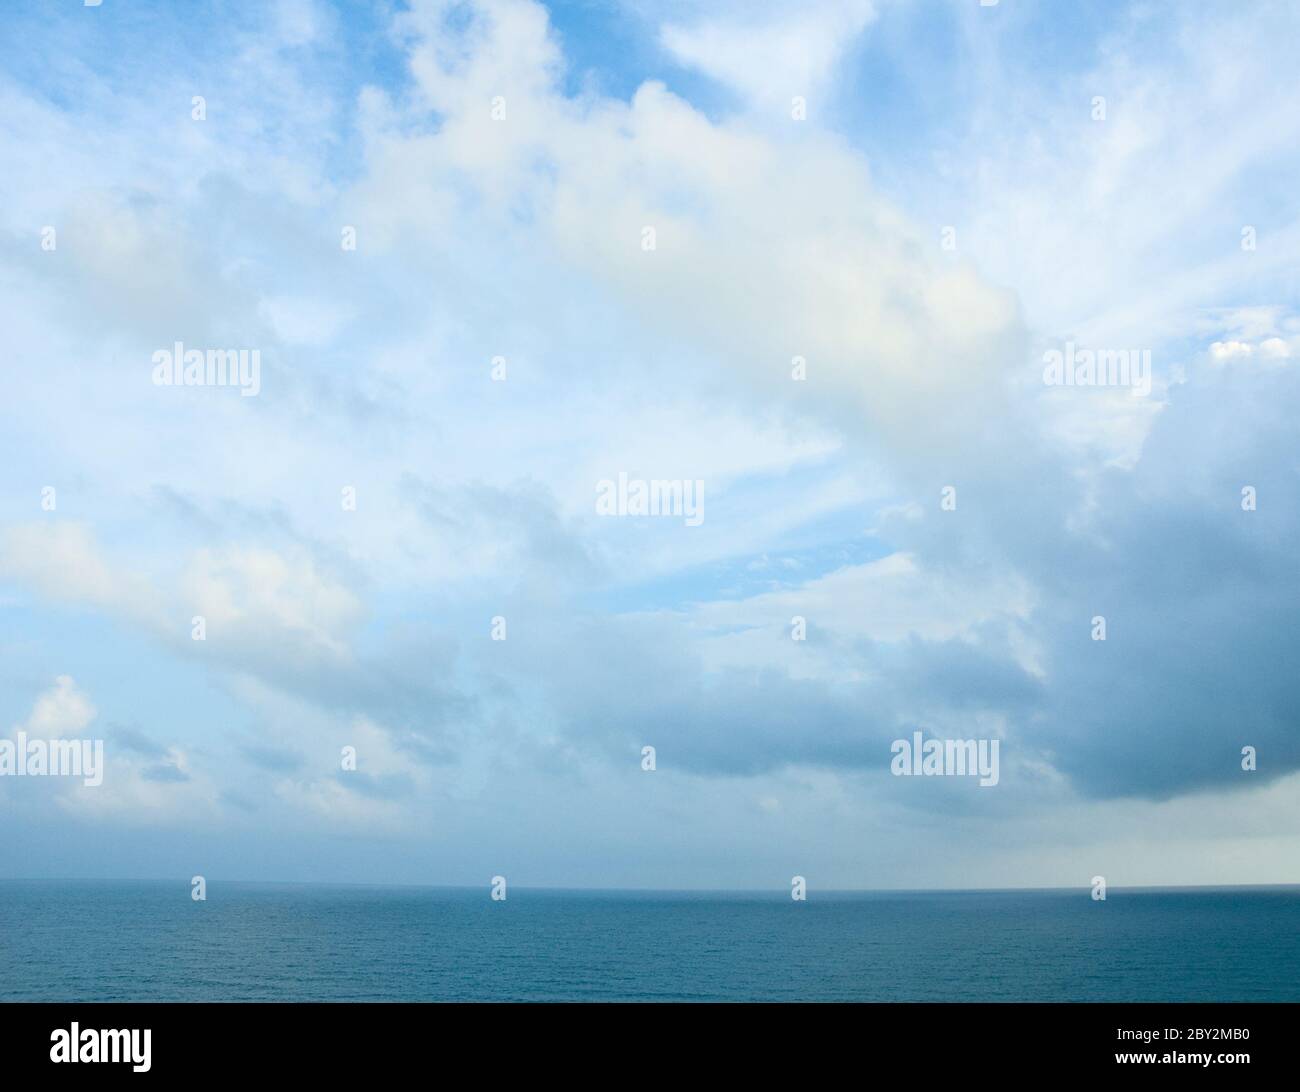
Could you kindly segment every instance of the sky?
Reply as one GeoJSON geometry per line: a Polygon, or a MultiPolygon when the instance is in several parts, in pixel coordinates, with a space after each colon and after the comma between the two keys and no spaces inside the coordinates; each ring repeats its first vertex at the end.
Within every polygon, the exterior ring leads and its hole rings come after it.
{"type": "Polygon", "coordinates": [[[172,3],[10,3],[0,17],[0,376],[0,738],[103,740],[105,780],[0,776],[0,877],[184,878],[471,885],[661,888],[916,888],[1300,882],[1300,592],[1295,547],[1300,528],[1300,77],[1296,5],[916,0],[775,3],[487,0],[356,5],[317,0],[172,3]],[[895,774],[892,745],[917,732],[929,739],[998,741],[999,780],[895,774]],[[258,387],[157,383],[157,353],[256,349],[258,387]],[[1051,385],[1045,362],[1083,348],[1150,359],[1149,385],[1051,385]],[[701,518],[602,511],[602,481],[692,485],[701,518]]]}

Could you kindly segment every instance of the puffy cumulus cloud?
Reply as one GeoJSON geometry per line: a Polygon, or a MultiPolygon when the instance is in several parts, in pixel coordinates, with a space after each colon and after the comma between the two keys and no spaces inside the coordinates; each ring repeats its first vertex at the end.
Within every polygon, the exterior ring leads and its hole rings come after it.
{"type": "Polygon", "coordinates": [[[93,606],[128,610],[142,617],[157,617],[161,608],[154,604],[154,595],[147,581],[114,570],[89,527],[79,523],[32,523],[5,527],[0,534],[0,571],[7,579],[32,586],[50,600],[85,603],[93,606]]]}
{"type": "Polygon", "coordinates": [[[631,322],[649,326],[654,343],[684,346],[770,398],[788,380],[792,356],[809,360],[823,408],[839,407],[838,424],[868,429],[887,448],[952,451],[961,438],[980,434],[985,416],[1002,413],[1006,375],[1023,347],[1014,301],[961,264],[942,263],[918,230],[875,193],[862,158],[821,129],[796,142],[778,140],[736,118],[715,123],[657,82],[646,82],[629,102],[564,95],[545,14],[538,5],[512,2],[475,5],[420,4],[413,11],[411,69],[423,104],[436,113],[436,130],[409,139],[401,135],[414,123],[408,111],[380,115],[368,137],[373,174],[352,194],[364,223],[373,209],[387,246],[441,235],[448,215],[509,233],[527,261],[540,251],[586,283],[598,283],[631,322]],[[410,180],[400,202],[394,204],[391,177],[410,180]],[[504,98],[504,118],[492,118],[493,98],[504,98]],[[646,228],[654,231],[654,251],[644,249],[646,228]]]}
{"type": "Polygon", "coordinates": [[[351,588],[321,568],[307,550],[288,548],[283,554],[269,547],[236,545],[220,548],[200,548],[182,559],[166,558],[167,564],[151,564],[146,575],[141,564],[158,562],[153,555],[138,559],[133,567],[131,551],[106,548],[86,524],[54,521],[9,527],[0,541],[0,571],[9,578],[33,586],[51,598],[106,609],[151,626],[161,638],[179,633],[190,639],[191,617],[200,614],[211,626],[214,638],[225,632],[231,647],[249,639],[299,648],[308,654],[341,657],[345,650],[345,635],[360,623],[364,609],[351,588]]]}
{"type": "Polygon", "coordinates": [[[1226,360],[1236,357],[1249,356],[1254,352],[1254,346],[1247,342],[1231,340],[1229,341],[1220,341],[1212,343],[1210,347],[1211,357],[1217,361],[1226,360]]]}
{"type": "Polygon", "coordinates": [[[792,97],[815,98],[835,75],[837,64],[856,36],[875,17],[875,6],[868,0],[837,0],[802,5],[796,12],[781,4],[743,4],[725,10],[709,4],[661,25],[660,40],[672,56],[737,90],[747,102],[770,106],[783,103],[788,111],[792,97]]]}
{"type": "Polygon", "coordinates": [[[217,815],[212,777],[191,771],[189,754],[181,747],[140,747],[128,734],[120,747],[116,730],[102,726],[97,709],[71,676],[58,676],[50,687],[38,695],[27,718],[11,730],[7,738],[17,745],[21,731],[27,744],[57,740],[82,742],[82,777],[67,774],[0,778],[0,806],[9,811],[11,818],[25,823],[48,821],[60,814],[80,823],[107,821],[129,826],[147,826],[162,823],[192,826],[217,815]]]}
{"type": "Polygon", "coordinates": [[[218,672],[233,687],[243,678],[330,710],[379,713],[403,729],[427,736],[431,747],[444,726],[470,714],[474,704],[454,683],[455,642],[437,631],[390,633],[381,653],[363,653],[358,647],[367,614],[355,586],[302,545],[201,547],[172,557],[116,549],[111,556],[84,525],[56,522],[15,527],[0,542],[0,575],[67,605],[95,610],[136,627],[151,640],[157,653],[218,672]]]}
{"type": "Polygon", "coordinates": [[[1257,343],[1235,340],[1215,341],[1209,345],[1209,356],[1214,363],[1222,363],[1235,360],[1255,358],[1264,363],[1281,361],[1287,359],[1292,355],[1290,342],[1279,337],[1269,337],[1261,340],[1257,343]]]}
{"type": "Polygon", "coordinates": [[[54,686],[38,697],[27,720],[19,727],[32,735],[47,739],[77,738],[96,717],[97,712],[87,697],[78,690],[74,681],[70,676],[59,676],[54,682],[54,686]]]}
{"type": "Polygon", "coordinates": [[[562,64],[561,53],[549,33],[549,19],[544,7],[526,0],[488,0],[470,5],[454,0],[417,0],[408,12],[398,17],[397,27],[410,35],[409,64],[423,98],[423,104],[452,121],[450,144],[463,154],[456,166],[479,163],[470,147],[485,144],[457,125],[468,125],[497,99],[512,101],[538,123],[546,118],[530,113],[532,104],[546,101],[562,64]]]}
{"type": "Polygon", "coordinates": [[[327,656],[343,657],[348,644],[342,635],[358,626],[364,609],[354,590],[319,570],[313,558],[301,552],[286,557],[267,548],[235,548],[220,551],[198,550],[183,578],[182,599],[216,631],[229,632],[232,645],[255,638],[282,642],[327,656]]]}

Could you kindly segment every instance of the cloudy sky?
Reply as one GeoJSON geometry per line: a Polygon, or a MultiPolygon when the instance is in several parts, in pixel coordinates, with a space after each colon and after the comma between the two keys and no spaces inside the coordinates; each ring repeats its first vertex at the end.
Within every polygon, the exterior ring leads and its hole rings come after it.
{"type": "Polygon", "coordinates": [[[105,782],[0,777],[0,875],[257,879],[639,887],[889,887],[1300,882],[1300,511],[1300,75],[1296,5],[859,0],[814,4],[495,0],[377,4],[102,1],[5,5],[0,89],[0,736],[105,740],[105,782]],[[890,775],[891,742],[913,733],[1000,741],[1000,783],[890,775]],[[1068,346],[1151,352],[1151,389],[1046,386],[1043,358],[1068,346]],[[155,385],[153,356],[174,347],[259,350],[261,389],[155,385]],[[703,482],[703,520],[598,513],[597,483],[618,478],[703,482]]]}

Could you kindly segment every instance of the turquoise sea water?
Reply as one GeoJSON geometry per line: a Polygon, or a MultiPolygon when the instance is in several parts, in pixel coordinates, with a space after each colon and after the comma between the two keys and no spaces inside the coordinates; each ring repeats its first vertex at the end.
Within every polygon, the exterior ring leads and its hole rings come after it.
{"type": "Polygon", "coordinates": [[[1111,889],[1106,902],[1094,902],[1087,891],[817,893],[798,904],[782,893],[593,892],[510,889],[506,902],[492,902],[486,889],[358,887],[211,882],[204,902],[193,902],[188,882],[0,881],[0,1000],[108,1001],[113,1000],[578,1000],[1149,1001],[1300,1000],[1300,887],[1136,890],[1111,889]]]}

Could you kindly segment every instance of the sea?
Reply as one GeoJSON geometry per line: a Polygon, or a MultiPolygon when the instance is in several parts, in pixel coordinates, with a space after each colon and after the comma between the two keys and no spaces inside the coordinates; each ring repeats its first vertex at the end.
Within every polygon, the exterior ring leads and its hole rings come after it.
{"type": "Polygon", "coordinates": [[[1109,889],[1105,901],[1093,901],[1090,889],[914,892],[809,892],[806,901],[793,901],[787,891],[750,893],[552,890],[510,887],[505,901],[493,901],[488,885],[476,889],[208,882],[205,901],[193,901],[189,882],[0,880],[0,1001],[576,1001],[705,1002],[1300,1001],[1300,887],[1109,889]]]}

